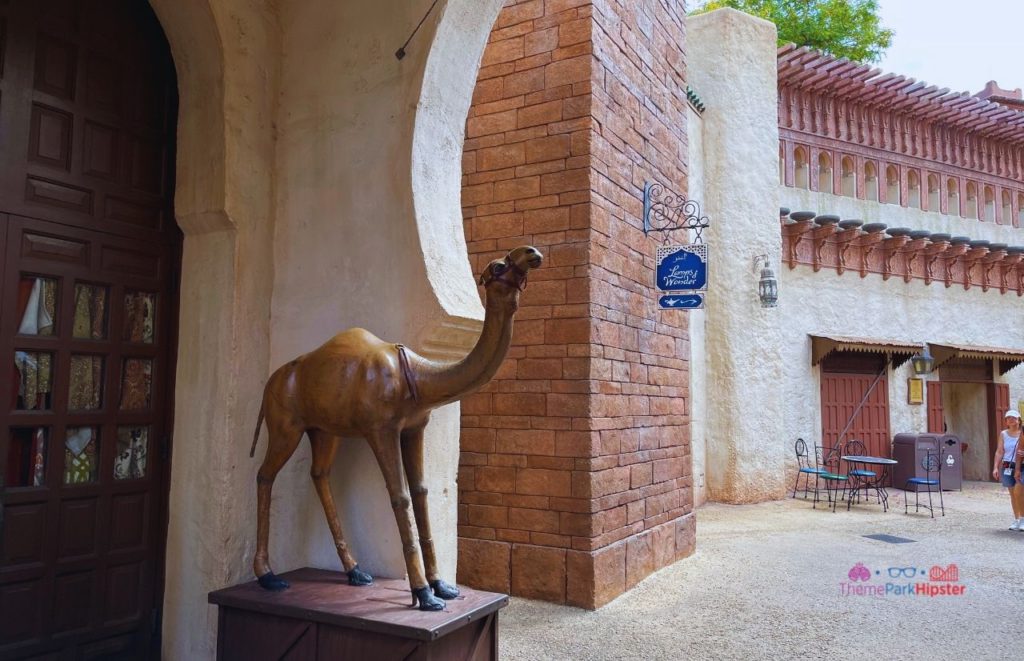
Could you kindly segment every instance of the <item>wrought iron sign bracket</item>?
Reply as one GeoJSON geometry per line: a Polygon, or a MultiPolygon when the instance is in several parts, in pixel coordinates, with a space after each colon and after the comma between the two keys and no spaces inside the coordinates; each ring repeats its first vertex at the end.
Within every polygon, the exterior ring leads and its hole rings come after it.
{"type": "Polygon", "coordinates": [[[703,243],[702,231],[710,226],[710,219],[702,213],[698,202],[671,191],[667,191],[662,184],[647,182],[644,187],[643,229],[645,236],[658,232],[663,234],[664,242],[668,242],[670,233],[681,230],[694,230],[693,243],[703,243]]]}

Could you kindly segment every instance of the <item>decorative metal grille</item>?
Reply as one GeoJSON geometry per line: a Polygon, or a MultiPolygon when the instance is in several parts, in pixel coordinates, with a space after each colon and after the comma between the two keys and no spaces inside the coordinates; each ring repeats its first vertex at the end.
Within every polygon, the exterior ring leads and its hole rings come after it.
{"type": "Polygon", "coordinates": [[[666,189],[663,184],[647,182],[644,188],[644,204],[643,227],[646,236],[658,231],[663,234],[663,242],[668,243],[670,234],[676,230],[694,230],[693,243],[703,244],[702,231],[710,226],[710,220],[706,215],[702,215],[700,206],[698,202],[666,189]]]}

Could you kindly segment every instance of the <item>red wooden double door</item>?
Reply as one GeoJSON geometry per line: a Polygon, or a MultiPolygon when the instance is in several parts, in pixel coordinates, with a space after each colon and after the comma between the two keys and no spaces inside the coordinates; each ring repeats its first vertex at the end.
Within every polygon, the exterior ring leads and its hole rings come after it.
{"type": "Polygon", "coordinates": [[[825,447],[834,447],[843,429],[847,430],[842,440],[858,439],[864,442],[867,453],[872,456],[889,457],[891,453],[891,442],[887,368],[885,357],[879,354],[850,353],[833,354],[822,362],[821,379],[822,442],[825,447]]]}
{"type": "Polygon", "coordinates": [[[173,68],[165,38],[145,0],[0,0],[0,361],[0,506],[0,658],[146,658],[155,649],[162,581],[178,266],[181,243],[172,210],[176,92],[173,68]]]}

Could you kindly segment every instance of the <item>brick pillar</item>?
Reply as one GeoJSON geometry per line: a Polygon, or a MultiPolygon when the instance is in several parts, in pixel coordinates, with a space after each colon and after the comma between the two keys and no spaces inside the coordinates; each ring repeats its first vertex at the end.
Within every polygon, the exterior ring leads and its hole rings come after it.
{"type": "Polygon", "coordinates": [[[510,1],[497,19],[484,57],[466,131],[463,202],[467,242],[475,271],[517,244],[530,243],[546,254],[545,266],[531,276],[516,322],[512,350],[492,384],[463,402],[459,490],[459,580],[474,586],[591,608],[607,603],[653,571],[691,553],[694,545],[688,399],[688,337],[685,312],[658,312],[652,284],[656,239],[643,236],[641,214],[644,181],[658,181],[686,193],[686,116],[683,11],[645,2],[560,0],[510,1]]]}

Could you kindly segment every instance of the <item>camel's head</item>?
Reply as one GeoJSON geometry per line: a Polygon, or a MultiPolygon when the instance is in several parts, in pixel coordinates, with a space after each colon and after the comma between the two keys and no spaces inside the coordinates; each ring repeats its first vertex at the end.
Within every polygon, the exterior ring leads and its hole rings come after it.
{"type": "Polygon", "coordinates": [[[529,271],[541,266],[543,257],[539,250],[531,246],[521,246],[510,251],[503,259],[493,260],[484,270],[480,278],[480,283],[484,285],[489,299],[493,296],[507,299],[517,305],[519,293],[525,288],[529,271]]]}

